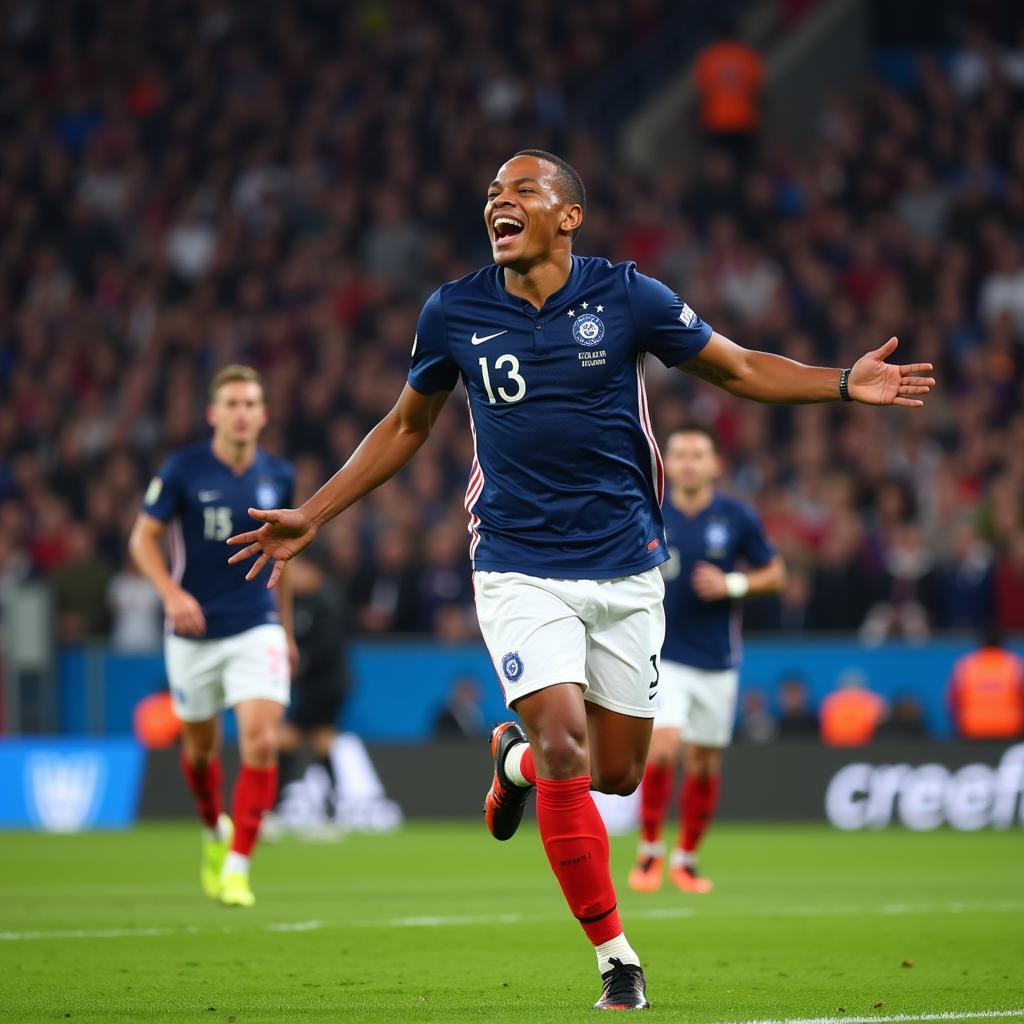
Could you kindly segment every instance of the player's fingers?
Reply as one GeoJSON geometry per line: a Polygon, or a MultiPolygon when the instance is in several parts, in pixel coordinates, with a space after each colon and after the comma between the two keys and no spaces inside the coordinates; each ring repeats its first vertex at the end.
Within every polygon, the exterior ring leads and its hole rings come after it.
{"type": "Polygon", "coordinates": [[[251,544],[247,547],[233,554],[228,560],[228,564],[235,564],[255,555],[262,551],[262,544],[258,541],[251,544]]]}
{"type": "Polygon", "coordinates": [[[892,404],[905,407],[921,407],[925,404],[923,401],[916,399],[897,397],[892,404]]]}
{"type": "Polygon", "coordinates": [[[896,349],[898,345],[898,339],[892,336],[887,342],[876,350],[874,354],[881,360],[887,359],[896,349]]]}
{"type": "Polygon", "coordinates": [[[928,394],[930,391],[930,387],[926,385],[922,386],[912,385],[904,385],[900,387],[899,392],[900,396],[921,395],[928,394]]]}
{"type": "Polygon", "coordinates": [[[934,368],[932,363],[919,363],[917,364],[909,364],[900,366],[900,373],[904,376],[917,375],[923,373],[930,373],[934,368]]]}
{"type": "Polygon", "coordinates": [[[267,523],[273,523],[279,521],[280,517],[280,510],[273,509],[267,510],[249,507],[248,513],[251,518],[267,523]]]}
{"type": "Polygon", "coordinates": [[[245,576],[245,581],[253,581],[269,560],[269,556],[263,552],[256,561],[245,576]]]}
{"type": "Polygon", "coordinates": [[[231,536],[226,541],[227,545],[236,546],[242,544],[249,544],[258,538],[259,530],[254,530],[231,536]]]}
{"type": "Polygon", "coordinates": [[[270,589],[274,588],[282,573],[287,562],[283,560],[276,560],[270,577],[267,584],[267,589],[270,589]]]}

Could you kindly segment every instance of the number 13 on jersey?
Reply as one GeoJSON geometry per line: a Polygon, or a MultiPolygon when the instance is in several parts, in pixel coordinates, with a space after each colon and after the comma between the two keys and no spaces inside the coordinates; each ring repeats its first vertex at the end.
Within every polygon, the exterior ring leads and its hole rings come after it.
{"type": "MultiPolygon", "coordinates": [[[[507,367],[507,383],[516,387],[511,391],[501,384],[497,388],[497,396],[505,402],[512,403],[520,401],[526,395],[526,381],[519,373],[520,365],[516,355],[504,354],[495,359],[494,368],[497,372],[507,367]]],[[[478,361],[482,372],[482,381],[490,404],[496,404],[497,400],[491,382],[488,364],[486,357],[480,357],[478,361]]]]}

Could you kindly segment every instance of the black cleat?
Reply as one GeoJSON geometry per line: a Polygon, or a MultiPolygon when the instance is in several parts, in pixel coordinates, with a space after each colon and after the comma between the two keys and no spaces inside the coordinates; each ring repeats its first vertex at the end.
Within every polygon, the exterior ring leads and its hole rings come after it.
{"type": "Polygon", "coordinates": [[[504,722],[495,727],[491,735],[491,751],[495,762],[494,777],[489,791],[486,795],[484,809],[487,826],[493,837],[501,841],[509,840],[519,827],[527,800],[533,787],[521,787],[509,782],[504,770],[505,758],[511,747],[519,743],[527,742],[525,734],[516,722],[504,722]]]}
{"type": "Polygon", "coordinates": [[[602,974],[603,988],[601,997],[593,1007],[598,1010],[639,1010],[648,1009],[650,1005],[646,997],[646,983],[644,973],[640,965],[624,964],[617,958],[612,957],[609,962],[613,965],[610,970],[602,974]]]}

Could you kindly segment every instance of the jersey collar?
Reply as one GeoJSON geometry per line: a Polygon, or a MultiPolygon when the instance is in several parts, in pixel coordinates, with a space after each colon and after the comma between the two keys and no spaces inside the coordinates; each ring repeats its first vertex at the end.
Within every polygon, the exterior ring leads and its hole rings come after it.
{"type": "Polygon", "coordinates": [[[561,288],[547,298],[544,304],[539,310],[528,301],[512,294],[504,287],[503,268],[495,266],[494,282],[499,299],[510,306],[531,316],[538,316],[554,308],[568,296],[576,286],[580,272],[582,258],[572,254],[570,274],[561,288]]]}

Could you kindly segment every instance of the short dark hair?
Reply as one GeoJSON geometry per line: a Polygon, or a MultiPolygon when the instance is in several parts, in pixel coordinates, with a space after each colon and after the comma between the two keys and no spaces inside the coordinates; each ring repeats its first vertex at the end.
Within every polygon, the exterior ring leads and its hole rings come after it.
{"type": "MultiPolygon", "coordinates": [[[[543,160],[553,165],[557,170],[556,179],[563,199],[571,205],[579,205],[586,214],[586,192],[584,184],[579,174],[568,162],[554,154],[540,149],[524,149],[515,153],[513,157],[528,156],[543,160]]],[[[574,239],[581,228],[577,228],[572,235],[574,239]]]]}
{"type": "Polygon", "coordinates": [[[716,453],[721,453],[721,442],[718,433],[711,425],[698,421],[687,421],[673,428],[667,436],[666,441],[679,434],[698,434],[707,437],[716,453]]]}

